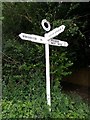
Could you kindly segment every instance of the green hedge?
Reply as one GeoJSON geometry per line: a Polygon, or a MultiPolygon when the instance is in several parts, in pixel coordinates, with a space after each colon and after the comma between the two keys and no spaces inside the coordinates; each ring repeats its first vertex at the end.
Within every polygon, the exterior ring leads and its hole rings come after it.
{"type": "MultiPolygon", "coordinates": [[[[33,89],[33,94],[30,96],[28,91],[26,90],[27,91],[22,90],[21,92],[20,88],[16,88],[18,89],[10,94],[12,94],[12,96],[11,98],[9,93],[8,95],[9,95],[8,97],[4,97],[2,101],[2,117],[7,119],[12,118],[65,118],[63,119],[68,118],[85,119],[87,119],[90,115],[89,110],[90,106],[88,106],[88,103],[84,102],[81,97],[73,93],[74,94],[69,94],[61,93],[60,90],[53,86],[53,90],[51,90],[51,100],[52,104],[51,107],[51,111],[50,113],[46,102],[46,95],[44,90],[42,86],[40,89],[41,89],[41,92],[36,92],[35,87],[33,89]]],[[[11,92],[10,90],[8,93],[11,92]]]]}

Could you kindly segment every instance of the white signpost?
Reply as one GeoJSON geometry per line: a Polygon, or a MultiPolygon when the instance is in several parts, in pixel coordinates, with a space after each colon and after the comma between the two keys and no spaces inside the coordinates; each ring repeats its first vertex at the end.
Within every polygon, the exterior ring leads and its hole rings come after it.
{"type": "MultiPolygon", "coordinates": [[[[66,26],[62,25],[59,27],[54,29],[48,33],[47,33],[43,36],[45,37],[32,34],[28,34],[24,33],[19,34],[19,36],[22,40],[26,40],[34,42],[39,43],[45,44],[45,49],[46,63],[46,89],[47,99],[47,103],[50,107],[51,106],[51,102],[50,89],[50,71],[49,56],[49,45],[58,46],[62,46],[67,47],[68,45],[68,43],[67,42],[55,39],[51,39],[64,31],[65,27],[66,26]]],[[[41,23],[44,30],[49,31],[51,27],[49,22],[45,19],[43,19],[41,23]]],[[[50,109],[49,109],[50,111],[52,110],[50,109]]]]}

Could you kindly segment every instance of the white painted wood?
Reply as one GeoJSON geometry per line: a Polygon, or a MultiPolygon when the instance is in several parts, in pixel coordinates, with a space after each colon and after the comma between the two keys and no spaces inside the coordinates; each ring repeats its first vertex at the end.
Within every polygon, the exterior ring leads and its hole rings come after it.
{"type": "Polygon", "coordinates": [[[46,39],[45,38],[41,36],[31,34],[21,33],[20,35],[19,33],[19,37],[23,40],[26,40],[38,43],[46,44],[48,42],[44,40],[46,39]]]}
{"type": "Polygon", "coordinates": [[[62,25],[61,26],[54,29],[48,33],[45,34],[45,37],[48,39],[50,39],[58,35],[64,31],[65,27],[66,26],[62,25]]]}
{"type": "MultiPolygon", "coordinates": [[[[57,39],[52,39],[48,40],[47,38],[45,39],[46,38],[41,36],[30,34],[23,33],[19,34],[19,37],[24,40],[32,41],[33,42],[45,44],[48,43],[49,45],[58,46],[62,46],[67,47],[68,45],[68,43],[64,41],[61,41],[57,39]]],[[[45,35],[46,35],[46,34],[45,33],[45,35]]]]}
{"type": "Polygon", "coordinates": [[[49,45],[58,46],[62,46],[67,47],[68,45],[68,43],[67,42],[56,39],[50,39],[49,41],[48,39],[48,43],[49,45]]]}
{"type": "MultiPolygon", "coordinates": [[[[49,56],[49,44],[45,44],[45,50],[46,64],[46,91],[47,99],[47,103],[50,107],[51,105],[51,101],[50,88],[50,69],[49,56]]],[[[51,108],[49,108],[49,111],[51,111],[51,108]]]]}

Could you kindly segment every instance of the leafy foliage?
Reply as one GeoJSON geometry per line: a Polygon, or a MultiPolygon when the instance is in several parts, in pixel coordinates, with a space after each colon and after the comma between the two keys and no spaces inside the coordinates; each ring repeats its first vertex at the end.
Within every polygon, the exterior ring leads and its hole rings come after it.
{"type": "MultiPolygon", "coordinates": [[[[7,95],[9,99],[6,98],[2,100],[2,117],[7,119],[12,118],[46,118],[44,119],[53,118],[65,118],[63,119],[70,118],[83,119],[87,119],[90,114],[89,111],[90,108],[89,108],[88,104],[83,101],[82,98],[74,94],[68,95],[64,94],[66,93],[61,93],[57,86],[56,85],[54,86],[52,92],[51,91],[52,101],[51,111],[50,113],[47,105],[46,102],[45,88],[43,84],[44,82],[42,84],[38,83],[37,85],[37,77],[33,82],[29,82],[32,83],[27,86],[29,87],[23,87],[19,85],[19,87],[14,86],[11,93],[11,91],[10,88],[7,88],[7,95]],[[40,89],[37,89],[38,88],[40,89]]],[[[41,80],[39,79],[40,81],[38,82],[41,82],[41,80]]]]}

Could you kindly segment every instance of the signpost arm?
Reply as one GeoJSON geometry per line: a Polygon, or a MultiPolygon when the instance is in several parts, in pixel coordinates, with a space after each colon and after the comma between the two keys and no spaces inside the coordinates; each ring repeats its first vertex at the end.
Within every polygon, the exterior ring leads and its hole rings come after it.
{"type": "MultiPolygon", "coordinates": [[[[47,103],[50,107],[51,106],[51,102],[50,89],[50,71],[49,58],[49,44],[47,42],[45,45],[45,49],[46,63],[46,91],[47,99],[47,103]]],[[[48,110],[51,111],[51,109],[48,110]]]]}

